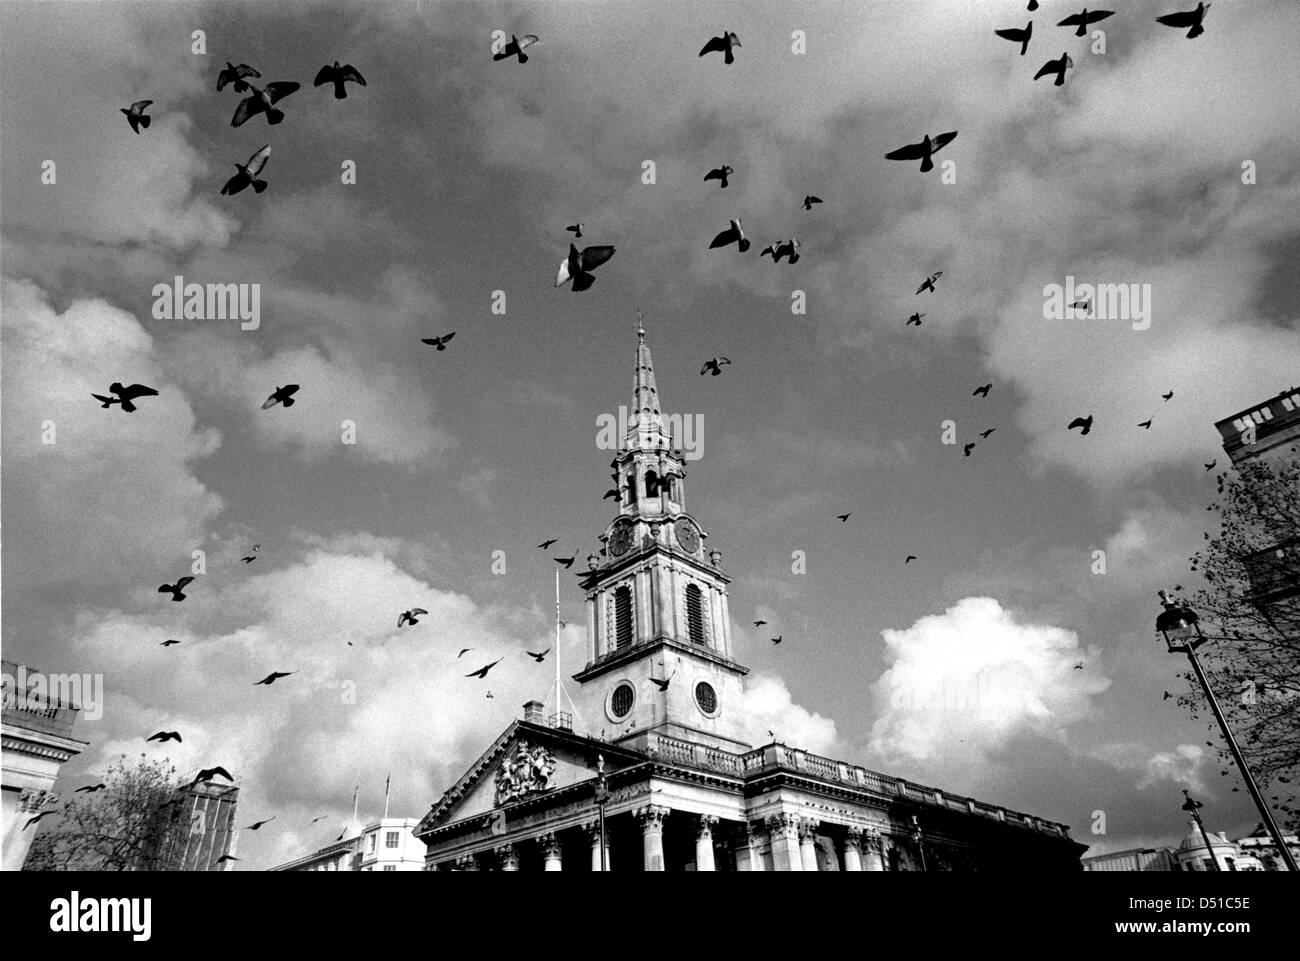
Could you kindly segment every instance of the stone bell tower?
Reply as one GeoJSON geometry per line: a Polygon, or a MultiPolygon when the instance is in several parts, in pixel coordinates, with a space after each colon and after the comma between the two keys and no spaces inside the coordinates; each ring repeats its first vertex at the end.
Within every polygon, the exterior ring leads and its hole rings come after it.
{"type": "Polygon", "coordinates": [[[622,444],[610,466],[619,492],[618,511],[601,536],[602,552],[588,557],[591,572],[581,583],[587,594],[588,664],[573,678],[581,684],[582,716],[594,735],[671,753],[672,742],[660,743],[656,735],[733,750],[749,750],[742,715],[742,678],[749,670],[733,660],[727,591],[730,578],[720,569],[721,553],[705,546],[708,535],[686,508],[686,460],[664,422],[644,327],[639,324],[632,406],[622,444]]]}

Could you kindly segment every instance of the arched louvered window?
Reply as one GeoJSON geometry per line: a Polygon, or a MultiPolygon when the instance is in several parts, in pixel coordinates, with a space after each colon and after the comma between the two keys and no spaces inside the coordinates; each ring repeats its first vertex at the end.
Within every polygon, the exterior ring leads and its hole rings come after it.
{"type": "Polygon", "coordinates": [[[638,501],[637,492],[637,482],[635,472],[631,472],[627,476],[626,486],[628,494],[628,503],[634,504],[638,501]]]}
{"type": "Polygon", "coordinates": [[[631,590],[628,586],[621,586],[615,590],[614,605],[615,649],[621,649],[631,645],[633,637],[632,595],[631,590]]]}
{"type": "Polygon", "coordinates": [[[655,471],[651,470],[645,474],[645,489],[647,498],[654,498],[661,494],[659,477],[655,471]]]}
{"type": "Polygon", "coordinates": [[[704,644],[706,640],[702,592],[696,584],[689,584],[686,589],[686,607],[688,634],[691,641],[698,644],[704,644]]]}

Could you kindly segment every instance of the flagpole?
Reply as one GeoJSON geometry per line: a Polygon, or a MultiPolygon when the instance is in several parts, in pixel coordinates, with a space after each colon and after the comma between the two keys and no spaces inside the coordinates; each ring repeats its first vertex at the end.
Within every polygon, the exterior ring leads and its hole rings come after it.
{"type": "Polygon", "coordinates": [[[557,727],[559,726],[559,717],[562,708],[561,699],[560,630],[560,606],[559,575],[558,566],[555,572],[555,645],[555,704],[557,727]]]}
{"type": "Polygon", "coordinates": [[[352,828],[355,836],[358,832],[357,823],[359,788],[359,783],[354,789],[354,808],[352,822],[352,828]]]}
{"type": "Polygon", "coordinates": [[[384,819],[388,819],[391,776],[391,770],[386,777],[385,800],[384,819]]]}

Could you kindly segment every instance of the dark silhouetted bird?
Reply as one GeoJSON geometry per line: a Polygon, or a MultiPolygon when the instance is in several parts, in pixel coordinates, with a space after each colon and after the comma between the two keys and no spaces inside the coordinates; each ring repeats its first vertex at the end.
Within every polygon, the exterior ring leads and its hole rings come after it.
{"type": "Polygon", "coordinates": [[[419,608],[413,608],[403,612],[399,616],[398,625],[399,629],[409,623],[412,626],[419,624],[418,617],[429,614],[427,610],[419,608]]]}
{"type": "Polygon", "coordinates": [[[172,639],[168,639],[163,642],[159,645],[164,647],[178,644],[181,642],[178,640],[172,639]]]}
{"type": "Polygon", "coordinates": [[[295,401],[293,395],[301,388],[296,384],[289,384],[282,387],[277,387],[273,393],[264,402],[261,409],[265,410],[277,404],[282,404],[286,408],[294,405],[295,401]]]}
{"type": "Polygon", "coordinates": [[[1162,700],[1167,700],[1174,696],[1168,691],[1164,691],[1163,694],[1162,700]]]}
{"type": "Polygon", "coordinates": [[[542,549],[547,549],[556,543],[558,541],[555,539],[548,539],[543,542],[536,547],[542,549]]]}
{"type": "Polygon", "coordinates": [[[1038,0],[1029,0],[1027,10],[1032,13],[1038,9],[1038,0]]]}
{"type": "Polygon", "coordinates": [[[615,247],[606,245],[588,247],[579,252],[575,245],[571,244],[568,256],[560,265],[555,283],[556,288],[572,281],[572,290],[577,293],[591,287],[595,279],[591,271],[607,261],[615,254],[615,247]]]}
{"type": "Polygon", "coordinates": [[[602,500],[607,499],[614,499],[618,500],[621,499],[621,488],[611,488],[604,493],[602,500]]]}
{"type": "Polygon", "coordinates": [[[779,644],[783,642],[783,635],[779,636],[771,639],[772,643],[779,644]]]}
{"type": "Polygon", "coordinates": [[[1084,666],[1082,662],[1079,662],[1074,665],[1073,669],[1082,670],[1084,666]]]}
{"type": "Polygon", "coordinates": [[[566,557],[568,558],[558,557],[554,558],[555,561],[565,567],[566,570],[572,568],[576,558],[576,557],[566,557]]]}
{"type": "Polygon", "coordinates": [[[540,40],[536,35],[525,35],[519,38],[512,34],[509,42],[498,52],[493,54],[493,61],[501,61],[516,55],[520,64],[528,63],[529,58],[523,51],[540,40]]]}
{"type": "Polygon", "coordinates": [[[38,822],[43,818],[49,815],[56,813],[56,809],[50,809],[41,812],[28,819],[24,825],[23,830],[38,822]]]}
{"type": "Polygon", "coordinates": [[[184,588],[190,583],[194,581],[194,576],[183,576],[173,585],[163,584],[158,589],[158,593],[171,593],[173,602],[181,602],[187,597],[183,592],[184,588]]]}
{"type": "Polygon", "coordinates": [[[133,401],[141,397],[150,396],[158,396],[158,390],[139,384],[134,384],[125,387],[119,382],[115,382],[110,385],[109,393],[115,396],[109,397],[92,393],[92,397],[100,401],[102,408],[107,408],[114,404],[120,404],[123,411],[129,413],[134,412],[137,408],[133,401]]]}
{"type": "Polygon", "coordinates": [[[922,173],[933,169],[932,155],[957,137],[957,131],[947,132],[931,138],[928,134],[918,143],[907,145],[884,155],[885,159],[902,161],[920,159],[922,163],[919,169],[922,173]]]}
{"type": "Polygon", "coordinates": [[[733,49],[743,46],[735,32],[724,31],[721,35],[710,39],[700,51],[699,58],[713,52],[722,52],[724,56],[724,63],[731,65],[734,61],[733,49]]]}
{"type": "Polygon", "coordinates": [[[1145,429],[1150,429],[1152,423],[1152,419],[1149,419],[1143,422],[1139,422],[1137,426],[1141,427],[1145,429]]]}
{"type": "Polygon", "coordinates": [[[662,679],[656,678],[652,676],[648,679],[662,692],[666,692],[673,676],[675,676],[676,670],[668,678],[662,679]]]}
{"type": "Polygon", "coordinates": [[[255,682],[253,686],[263,685],[270,686],[278,679],[298,673],[296,670],[291,672],[272,672],[260,681],[255,682]]]}
{"type": "Polygon", "coordinates": [[[1206,464],[1203,465],[1205,470],[1207,472],[1215,467],[1217,463],[1217,458],[1206,464]]]}
{"type": "Polygon", "coordinates": [[[972,396],[982,396],[986,398],[989,396],[989,391],[991,390],[992,384],[990,383],[977,388],[973,392],[972,396]]]}
{"type": "Polygon", "coordinates": [[[232,195],[237,194],[251,185],[256,193],[264,192],[268,186],[267,181],[258,178],[258,174],[262,171],[268,161],[271,150],[270,145],[266,145],[249,158],[246,164],[235,163],[238,173],[230,178],[219,192],[223,195],[232,195]]]}
{"type": "Polygon", "coordinates": [[[847,513],[836,516],[842,522],[847,522],[852,513],[851,511],[847,513]]]}
{"type": "Polygon", "coordinates": [[[217,766],[212,768],[201,769],[196,776],[193,783],[195,784],[210,781],[213,777],[220,776],[229,781],[235,780],[224,767],[217,766]]]}
{"type": "Polygon", "coordinates": [[[144,114],[144,110],[154,102],[150,100],[142,100],[133,103],[129,108],[119,108],[127,117],[129,124],[134,132],[138,135],[141,127],[148,129],[151,121],[150,117],[144,114]]]}
{"type": "Polygon", "coordinates": [[[254,555],[247,555],[240,558],[243,563],[248,564],[253,562],[258,558],[254,555]]]}
{"type": "Polygon", "coordinates": [[[77,788],[73,793],[93,793],[106,788],[106,784],[102,782],[94,785],[88,785],[77,788]]]}
{"type": "Polygon", "coordinates": [[[230,854],[224,854],[219,857],[215,863],[219,864],[231,861],[238,861],[242,859],[230,854]]]}
{"type": "Polygon", "coordinates": [[[753,622],[755,627],[762,626],[767,625],[765,624],[769,623],[764,620],[757,620],[753,622]]]}
{"type": "Polygon", "coordinates": [[[797,239],[791,237],[790,240],[774,242],[766,247],[761,251],[760,256],[771,254],[774,263],[779,263],[782,257],[788,257],[790,265],[796,263],[801,258],[797,251],[801,245],[797,239]]]}
{"type": "Polygon", "coordinates": [[[263,88],[259,88],[249,82],[250,95],[239,103],[231,122],[231,127],[238,127],[259,113],[265,112],[269,124],[274,125],[279,124],[284,118],[284,113],[272,105],[298,90],[301,84],[295,82],[274,82],[263,88]]]}
{"type": "Polygon", "coordinates": [[[1164,15],[1156,18],[1156,22],[1174,28],[1190,28],[1186,38],[1190,39],[1200,36],[1204,31],[1203,24],[1204,16],[1212,4],[1199,2],[1194,10],[1164,15]]]}
{"type": "Polygon", "coordinates": [[[964,456],[969,457],[973,449],[977,444],[974,442],[970,442],[964,445],[964,456]]]}
{"type": "Polygon", "coordinates": [[[704,364],[700,371],[701,376],[709,372],[714,376],[720,375],[721,371],[721,366],[733,363],[727,357],[720,357],[711,359],[704,364]]]}
{"type": "Polygon", "coordinates": [[[260,78],[261,74],[248,64],[241,64],[237,66],[228,61],[225,68],[221,70],[218,76],[216,89],[220,91],[228,84],[233,84],[233,90],[237,93],[242,93],[248,89],[248,83],[243,79],[250,76],[260,78]]]}
{"type": "Polygon", "coordinates": [[[584,225],[581,221],[572,225],[566,226],[565,230],[574,234],[575,239],[580,239],[582,236],[582,228],[584,225]]]}
{"type": "Polygon", "coordinates": [[[997,429],[995,428],[990,428],[980,432],[980,438],[986,438],[997,429]]]}
{"type": "Polygon", "coordinates": [[[309,826],[319,822],[320,821],[326,819],[329,815],[322,815],[314,818],[309,822],[309,826]]]}
{"type": "Polygon", "coordinates": [[[738,245],[740,252],[746,252],[750,246],[750,242],[746,237],[741,226],[741,221],[737,218],[729,221],[729,228],[717,234],[710,244],[710,249],[720,248],[734,243],[738,245]]]}
{"type": "Polygon", "coordinates": [[[1020,43],[1021,45],[1020,55],[1024,57],[1032,34],[1032,21],[1029,21],[1024,29],[1014,28],[998,29],[994,31],[996,35],[1010,41],[1020,43]]]}
{"type": "Polygon", "coordinates": [[[359,72],[351,65],[340,65],[339,61],[335,61],[332,65],[323,66],[318,72],[314,80],[314,86],[319,87],[328,83],[334,83],[334,99],[345,99],[347,95],[344,82],[354,82],[366,87],[366,82],[359,72]]]}
{"type": "Polygon", "coordinates": [[[464,676],[467,677],[472,677],[485,678],[490,670],[501,661],[501,657],[477,670],[464,676]]]}
{"type": "Polygon", "coordinates": [[[182,742],[182,738],[178,731],[160,731],[146,738],[146,742],[158,741],[159,743],[170,741],[182,742]]]}
{"type": "Polygon", "coordinates": [[[920,326],[922,322],[920,319],[927,315],[925,313],[917,312],[909,317],[905,325],[911,325],[920,326]]]}
{"type": "Polygon", "coordinates": [[[941,269],[928,276],[918,288],[916,292],[917,296],[924,291],[935,292],[935,282],[942,276],[943,272],[941,269]]]}
{"type": "Polygon", "coordinates": [[[1171,390],[1166,393],[1161,395],[1164,401],[1169,401],[1175,393],[1171,390]]]}
{"type": "Polygon", "coordinates": [[[712,180],[719,180],[721,188],[725,189],[728,185],[728,177],[734,173],[734,169],[728,165],[724,164],[719,167],[710,170],[702,179],[706,182],[712,180]]]}
{"type": "Polygon", "coordinates": [[[1074,419],[1067,425],[1067,429],[1071,430],[1075,428],[1080,428],[1080,435],[1086,435],[1090,432],[1093,421],[1093,414],[1086,417],[1079,417],[1074,419]]]}
{"type": "Polygon", "coordinates": [[[1056,79],[1054,85],[1064,85],[1066,70],[1074,66],[1069,54],[1064,52],[1060,58],[1047,61],[1034,76],[1034,80],[1056,73],[1056,79]]]}
{"type": "Polygon", "coordinates": [[[435,347],[438,351],[442,351],[446,349],[446,345],[455,335],[454,331],[440,337],[428,338],[422,338],[421,342],[435,347]]]}
{"type": "Polygon", "coordinates": [[[550,650],[550,648],[548,648],[542,652],[538,652],[526,651],[527,654],[539,663],[543,662],[550,650]]]}
{"type": "Polygon", "coordinates": [[[1090,311],[1091,307],[1091,300],[1083,300],[1074,302],[1069,305],[1069,309],[1076,310],[1086,313],[1090,311]]]}
{"type": "Polygon", "coordinates": [[[806,195],[802,203],[802,209],[806,211],[810,211],[813,205],[823,203],[821,198],[811,195],[806,195]]]}
{"type": "Polygon", "coordinates": [[[908,555],[905,559],[905,565],[910,562],[919,559],[914,555],[908,555]]]}
{"type": "Polygon", "coordinates": [[[1090,11],[1085,7],[1080,13],[1069,16],[1059,22],[1057,26],[1077,26],[1075,36],[1080,37],[1085,36],[1089,25],[1112,16],[1115,11],[1102,10],[1090,11]]]}
{"type": "Polygon", "coordinates": [[[255,831],[259,829],[266,824],[276,819],[276,815],[263,820],[257,821],[246,827],[246,830],[255,831]]]}
{"type": "Polygon", "coordinates": [[[466,648],[462,648],[457,655],[458,659],[463,656],[463,654],[475,649],[471,647],[466,648]]]}

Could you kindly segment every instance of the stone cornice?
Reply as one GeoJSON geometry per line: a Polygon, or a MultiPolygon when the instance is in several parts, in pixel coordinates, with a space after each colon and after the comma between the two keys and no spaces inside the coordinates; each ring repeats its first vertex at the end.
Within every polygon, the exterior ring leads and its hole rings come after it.
{"type": "Polygon", "coordinates": [[[749,669],[735,661],[700,645],[689,645],[665,635],[660,635],[647,642],[618,649],[589,664],[571,678],[582,683],[630,662],[652,655],[662,647],[702,660],[708,661],[744,677],[749,673],[749,669]]]}

